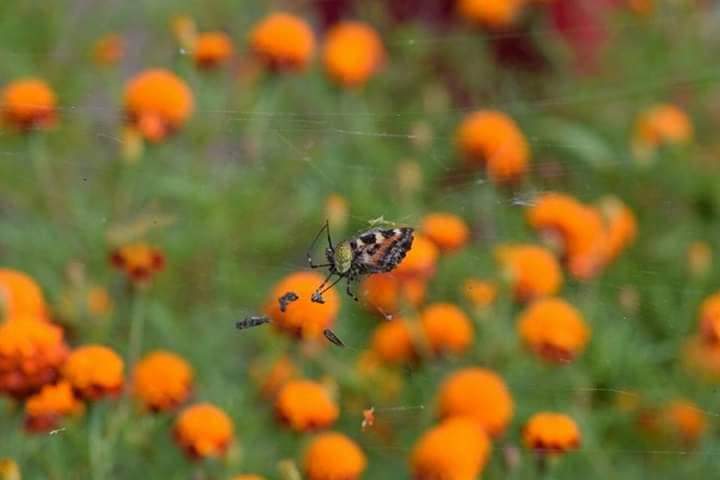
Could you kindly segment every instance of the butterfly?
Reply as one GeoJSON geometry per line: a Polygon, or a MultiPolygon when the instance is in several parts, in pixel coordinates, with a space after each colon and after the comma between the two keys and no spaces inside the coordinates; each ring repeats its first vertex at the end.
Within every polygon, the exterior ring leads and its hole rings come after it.
{"type": "Polygon", "coordinates": [[[403,260],[412,245],[414,237],[414,229],[410,227],[374,228],[365,231],[349,239],[334,245],[331,238],[328,222],[327,221],[315,237],[307,254],[308,265],[312,268],[328,268],[328,275],[313,294],[311,300],[316,303],[325,303],[321,295],[343,279],[347,279],[346,293],[357,301],[357,296],[351,291],[351,285],[362,275],[390,272],[403,260]],[[323,231],[327,233],[328,246],[325,251],[327,263],[314,265],[311,253],[323,231]]]}

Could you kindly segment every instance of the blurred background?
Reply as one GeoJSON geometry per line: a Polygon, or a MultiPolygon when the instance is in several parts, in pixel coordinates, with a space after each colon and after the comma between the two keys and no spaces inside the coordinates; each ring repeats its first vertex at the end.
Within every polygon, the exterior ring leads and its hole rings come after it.
{"type": "MultiPolygon", "coordinates": [[[[720,7],[710,0],[358,0],[65,2],[7,0],[0,5],[0,425],[0,479],[125,478],[335,480],[379,479],[572,478],[705,477],[717,471],[720,348],[720,272],[713,261],[720,222],[720,144],[715,133],[720,122],[720,7]],[[345,293],[345,280],[324,295],[324,305],[309,300],[326,272],[307,268],[306,252],[326,220],[335,244],[377,227],[411,226],[416,234],[407,256],[393,272],[362,277],[352,288],[359,302],[345,293]],[[250,316],[266,317],[269,324],[240,330],[234,324],[250,316]],[[277,300],[288,291],[300,297],[284,307],[277,300]],[[329,343],[325,330],[332,330],[345,347],[329,343]]],[[[315,263],[324,263],[325,236],[313,249],[315,263]]]]}

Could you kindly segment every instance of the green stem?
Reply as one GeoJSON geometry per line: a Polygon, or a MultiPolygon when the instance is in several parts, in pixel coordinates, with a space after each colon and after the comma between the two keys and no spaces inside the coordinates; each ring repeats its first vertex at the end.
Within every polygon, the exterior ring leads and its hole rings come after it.
{"type": "Polygon", "coordinates": [[[102,480],[106,478],[108,464],[106,459],[105,445],[102,430],[104,417],[101,406],[97,403],[90,406],[88,433],[88,449],[91,477],[94,480],[102,480]]]}
{"type": "Polygon", "coordinates": [[[44,135],[37,133],[31,133],[28,139],[28,153],[34,172],[36,182],[36,186],[48,212],[57,219],[61,216],[61,207],[59,195],[57,194],[61,189],[48,162],[46,145],[44,135]]]}
{"type": "Polygon", "coordinates": [[[129,341],[127,359],[127,368],[131,370],[137,361],[142,348],[144,329],[144,300],[141,295],[136,290],[133,295],[133,301],[130,324],[129,341]]]}

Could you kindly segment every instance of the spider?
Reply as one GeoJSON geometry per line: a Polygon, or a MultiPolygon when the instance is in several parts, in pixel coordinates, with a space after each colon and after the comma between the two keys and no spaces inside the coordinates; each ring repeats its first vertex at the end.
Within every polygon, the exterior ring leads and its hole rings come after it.
{"type": "Polygon", "coordinates": [[[328,268],[328,275],[312,295],[311,300],[316,303],[324,303],[322,295],[345,277],[346,281],[346,293],[357,302],[358,298],[351,288],[352,284],[360,275],[390,272],[402,261],[412,245],[414,230],[409,227],[383,228],[372,228],[338,244],[333,245],[328,222],[327,221],[316,235],[307,253],[307,260],[310,268],[328,268]],[[312,252],[323,231],[327,233],[328,246],[325,251],[327,263],[321,264],[313,264],[312,252]],[[334,276],[338,278],[330,283],[334,276]]]}

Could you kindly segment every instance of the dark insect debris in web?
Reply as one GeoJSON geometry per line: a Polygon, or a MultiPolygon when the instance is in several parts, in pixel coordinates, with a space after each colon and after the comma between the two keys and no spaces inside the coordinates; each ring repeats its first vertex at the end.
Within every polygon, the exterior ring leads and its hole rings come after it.
{"type": "Polygon", "coordinates": [[[270,318],[266,316],[251,315],[240,321],[237,321],[235,325],[237,329],[243,330],[244,329],[255,327],[265,324],[270,323],[270,318]]]}
{"type": "Polygon", "coordinates": [[[293,302],[299,299],[299,296],[295,292],[289,291],[278,298],[278,300],[281,312],[285,313],[288,305],[293,302]]]}
{"type": "Polygon", "coordinates": [[[316,292],[312,294],[311,301],[315,303],[323,304],[326,302],[325,301],[321,294],[317,292],[316,292]]]}
{"type": "Polygon", "coordinates": [[[336,346],[343,347],[345,346],[343,342],[338,338],[336,334],[329,329],[324,329],[323,333],[326,338],[332,343],[336,345],[336,346]]]}

